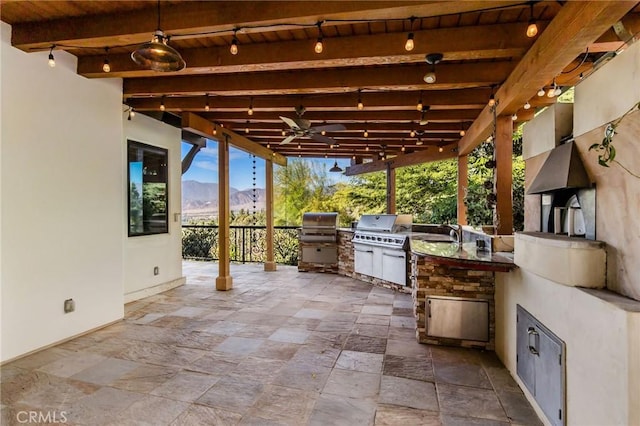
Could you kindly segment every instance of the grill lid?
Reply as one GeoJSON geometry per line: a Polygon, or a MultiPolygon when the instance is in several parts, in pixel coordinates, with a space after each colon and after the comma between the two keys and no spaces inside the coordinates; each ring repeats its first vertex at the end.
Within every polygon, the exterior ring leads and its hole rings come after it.
{"type": "Polygon", "coordinates": [[[386,232],[392,232],[393,230],[397,215],[393,214],[380,214],[378,215],[362,215],[359,220],[357,226],[357,230],[367,231],[386,232]]]}
{"type": "Polygon", "coordinates": [[[302,228],[327,228],[336,229],[338,220],[338,213],[333,212],[329,213],[309,212],[303,214],[302,221],[302,228]]]}

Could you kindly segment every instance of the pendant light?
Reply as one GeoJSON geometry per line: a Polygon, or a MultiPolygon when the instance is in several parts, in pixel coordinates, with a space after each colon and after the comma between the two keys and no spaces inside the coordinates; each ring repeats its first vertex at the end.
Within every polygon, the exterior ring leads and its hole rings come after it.
{"type": "Polygon", "coordinates": [[[237,29],[234,29],[234,31],[232,41],[230,48],[230,53],[233,55],[237,55],[238,53],[238,40],[236,36],[237,34],[237,29]]]}
{"type": "Polygon", "coordinates": [[[432,84],[436,82],[435,65],[441,61],[443,57],[443,53],[431,53],[427,54],[425,58],[427,63],[431,65],[431,71],[425,74],[423,78],[424,81],[429,84],[432,84]]]}
{"type": "Polygon", "coordinates": [[[111,69],[108,57],[109,48],[107,47],[105,47],[105,57],[102,68],[103,72],[108,73],[112,70],[111,69]]]}
{"type": "Polygon", "coordinates": [[[408,34],[406,42],[404,47],[406,51],[411,51],[415,48],[414,41],[413,24],[416,18],[411,16],[410,21],[410,31],[408,34]]]}
{"type": "Polygon", "coordinates": [[[361,89],[358,90],[358,95],[357,108],[358,110],[362,110],[364,109],[364,105],[361,98],[361,89]]]}
{"type": "Polygon", "coordinates": [[[318,28],[318,37],[315,45],[314,48],[315,53],[319,54],[323,52],[323,35],[321,27],[322,22],[318,22],[317,24],[318,28]]]}
{"type": "Polygon", "coordinates": [[[158,12],[158,24],[157,29],[153,35],[151,41],[140,46],[131,54],[132,60],[146,69],[161,72],[179,71],[185,68],[186,64],[184,60],[177,51],[167,44],[169,39],[160,28],[160,1],[158,0],[157,6],[158,12]]]}
{"type": "Polygon", "coordinates": [[[332,166],[329,170],[329,172],[342,173],[343,171],[343,169],[339,167],[336,160],[334,163],[333,168],[332,166]]]}

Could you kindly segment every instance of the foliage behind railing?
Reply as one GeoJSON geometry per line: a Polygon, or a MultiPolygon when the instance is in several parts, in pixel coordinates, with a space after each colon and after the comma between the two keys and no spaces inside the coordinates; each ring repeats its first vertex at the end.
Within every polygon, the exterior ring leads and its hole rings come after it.
{"type": "MultiPolygon", "coordinates": [[[[266,226],[243,226],[231,225],[230,230],[230,255],[231,261],[244,263],[251,262],[266,262],[266,226]]],[[[182,254],[184,259],[211,260],[217,260],[219,256],[218,237],[219,229],[218,225],[182,225],[182,254]]],[[[274,231],[274,259],[276,263],[291,265],[298,265],[298,226],[275,226],[274,231]]]]}

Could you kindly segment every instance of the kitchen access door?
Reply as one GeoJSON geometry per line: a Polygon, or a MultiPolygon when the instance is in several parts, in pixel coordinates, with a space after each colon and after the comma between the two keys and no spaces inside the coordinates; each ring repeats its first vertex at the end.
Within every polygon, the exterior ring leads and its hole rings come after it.
{"type": "Polygon", "coordinates": [[[566,425],[565,398],[565,360],[564,356],[565,346],[564,342],[560,339],[521,306],[517,304],[517,373],[540,407],[552,425],[566,425]]]}

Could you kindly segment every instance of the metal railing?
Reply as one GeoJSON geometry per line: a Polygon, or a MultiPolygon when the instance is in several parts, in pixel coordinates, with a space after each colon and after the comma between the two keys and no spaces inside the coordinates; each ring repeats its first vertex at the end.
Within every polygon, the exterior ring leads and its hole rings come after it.
{"type": "MultiPolygon", "coordinates": [[[[266,226],[231,225],[230,230],[230,261],[243,263],[254,262],[266,262],[266,226]]],[[[219,260],[218,234],[220,228],[216,225],[182,225],[182,253],[183,259],[203,260],[219,260]]],[[[298,226],[274,226],[274,259],[277,263],[291,265],[298,265],[298,226]]]]}

